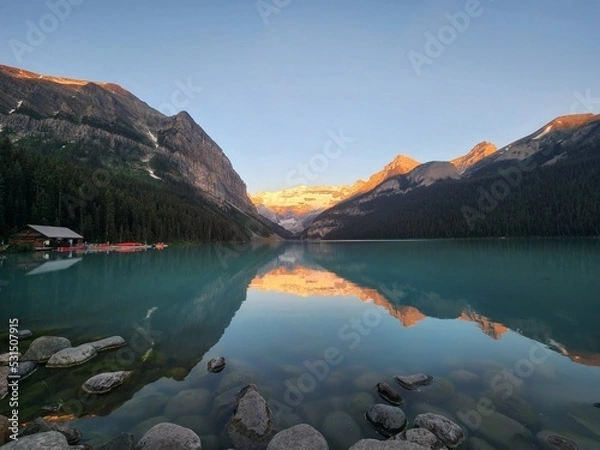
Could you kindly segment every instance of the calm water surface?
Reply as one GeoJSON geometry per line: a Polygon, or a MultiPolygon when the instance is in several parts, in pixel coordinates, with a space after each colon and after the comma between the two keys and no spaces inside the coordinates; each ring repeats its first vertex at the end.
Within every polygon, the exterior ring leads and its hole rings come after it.
{"type": "MultiPolygon", "coordinates": [[[[139,437],[156,422],[170,421],[192,428],[202,437],[203,448],[227,448],[222,430],[231,414],[231,399],[244,384],[255,382],[270,403],[280,429],[305,421],[323,432],[333,450],[345,449],[362,437],[379,437],[364,420],[365,411],[378,400],[375,384],[381,380],[395,386],[405,399],[403,408],[410,420],[423,411],[440,412],[462,424],[470,436],[465,448],[483,448],[482,439],[496,449],[544,449],[537,439],[546,431],[559,432],[578,441],[581,448],[600,449],[600,410],[592,405],[600,400],[600,241],[596,240],[484,241],[434,241],[245,246],[203,246],[128,254],[93,254],[68,257],[55,255],[9,256],[0,261],[1,323],[17,316],[21,327],[32,329],[37,336],[48,334],[68,337],[75,345],[111,335],[121,335],[129,342],[126,348],[110,351],[75,369],[53,370],[42,367],[20,385],[21,420],[25,422],[42,415],[57,420],[75,419],[73,425],[82,430],[87,442],[97,445],[126,430],[139,437]],[[132,380],[111,393],[96,397],[85,395],[78,387],[93,374],[115,370],[133,370],[132,380]],[[394,375],[427,372],[435,377],[432,385],[409,393],[393,382],[394,375]],[[208,359],[221,355],[229,360],[226,369],[218,374],[206,373],[208,359]]],[[[9,410],[6,399],[0,402],[0,413],[9,410]]],[[[3,333],[0,342],[4,351],[8,340],[3,333]]],[[[31,341],[21,341],[22,353],[31,341]]]]}

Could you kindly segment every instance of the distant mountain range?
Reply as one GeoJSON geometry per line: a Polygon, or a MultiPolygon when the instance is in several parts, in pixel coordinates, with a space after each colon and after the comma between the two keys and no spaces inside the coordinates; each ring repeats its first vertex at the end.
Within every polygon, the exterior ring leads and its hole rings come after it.
{"type": "MultiPolygon", "coordinates": [[[[261,192],[251,196],[251,199],[256,206],[260,214],[294,233],[298,233],[306,229],[319,214],[345,200],[371,191],[389,179],[401,175],[406,175],[414,171],[413,177],[428,176],[422,171],[429,165],[424,165],[406,155],[398,155],[395,159],[373,175],[367,180],[359,180],[352,185],[330,186],[300,186],[279,191],[261,192]]],[[[496,151],[496,146],[487,142],[481,142],[466,154],[451,161],[450,170],[454,177],[454,172],[463,173],[470,167],[496,151]]],[[[434,176],[441,176],[434,173],[430,173],[434,176]]]]}
{"type": "Polygon", "coordinates": [[[374,239],[524,236],[600,235],[600,115],[583,114],[558,117],[529,135],[498,150],[494,144],[483,141],[464,155],[448,162],[420,162],[401,154],[380,171],[349,186],[301,186],[274,192],[262,192],[249,197],[246,186],[223,151],[185,111],[168,118],[116,84],[49,76],[0,65],[0,238],[5,239],[24,223],[70,226],[90,240],[244,240],[256,237],[319,239],[374,239]],[[110,183],[94,186],[98,172],[109,175],[110,183]]]}
{"type": "Polygon", "coordinates": [[[600,115],[580,114],[556,118],[535,132],[496,151],[494,145],[487,143],[479,144],[467,155],[452,162],[431,162],[420,165],[407,173],[389,177],[372,190],[346,199],[318,215],[301,236],[310,239],[371,239],[539,236],[600,235],[600,115]]]}

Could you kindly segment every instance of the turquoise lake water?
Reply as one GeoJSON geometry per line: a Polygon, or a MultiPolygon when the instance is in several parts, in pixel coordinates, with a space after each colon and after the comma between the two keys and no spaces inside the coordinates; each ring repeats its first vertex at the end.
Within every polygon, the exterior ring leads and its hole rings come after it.
{"type": "MultiPolygon", "coordinates": [[[[543,449],[543,432],[559,433],[578,442],[581,448],[600,449],[600,410],[593,405],[600,400],[600,240],[504,240],[329,243],[176,247],[130,254],[43,255],[7,255],[0,260],[1,350],[6,352],[8,319],[17,317],[21,328],[34,330],[34,337],[45,335],[66,336],[75,345],[111,335],[123,335],[128,347],[103,353],[83,366],[63,370],[42,368],[20,384],[20,418],[23,423],[42,415],[58,421],[69,421],[83,432],[85,441],[98,446],[124,430],[138,437],[157,422],[170,421],[194,429],[202,438],[204,449],[228,448],[223,431],[231,414],[231,400],[243,385],[254,382],[270,404],[279,429],[306,422],[323,432],[332,450],[345,449],[363,437],[381,438],[365,420],[365,411],[379,400],[374,384],[385,380],[405,398],[403,408],[411,422],[419,412],[440,412],[461,424],[470,436],[462,448],[520,449],[543,449]],[[85,395],[79,386],[93,374],[116,370],[132,370],[133,378],[113,392],[99,396],[85,395]],[[409,392],[395,383],[393,376],[423,371],[434,377],[433,385],[409,392]],[[223,373],[207,373],[207,361],[221,355],[229,361],[223,373]]],[[[6,399],[0,401],[0,414],[9,411],[6,399]]],[[[21,353],[26,351],[31,339],[20,341],[21,353]]]]}

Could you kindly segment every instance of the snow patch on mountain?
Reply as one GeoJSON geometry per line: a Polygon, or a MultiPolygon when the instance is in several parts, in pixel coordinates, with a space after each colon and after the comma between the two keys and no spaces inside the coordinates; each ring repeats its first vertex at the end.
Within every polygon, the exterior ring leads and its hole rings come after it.
{"type": "Polygon", "coordinates": [[[534,140],[538,140],[549,133],[553,128],[553,126],[551,125],[549,125],[539,134],[531,139],[534,140]]]}

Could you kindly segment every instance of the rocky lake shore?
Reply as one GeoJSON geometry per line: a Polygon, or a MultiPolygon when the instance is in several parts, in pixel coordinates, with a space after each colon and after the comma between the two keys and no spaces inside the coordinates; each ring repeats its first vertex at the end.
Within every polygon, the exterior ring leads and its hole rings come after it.
{"type": "MultiPolygon", "coordinates": [[[[413,417],[408,417],[403,408],[407,403],[403,396],[426,387],[436,389],[440,396],[457,394],[451,382],[422,373],[397,375],[393,380],[377,379],[367,373],[360,381],[365,390],[364,395],[356,394],[347,401],[363,413],[365,423],[378,434],[378,440],[360,434],[353,418],[343,411],[335,411],[325,415],[321,432],[295,414],[273,411],[259,386],[259,382],[235,386],[236,382],[244,380],[244,376],[234,372],[234,385],[213,399],[213,414],[222,416],[224,425],[221,430],[209,430],[201,424],[192,425],[196,410],[203,409],[208,401],[208,392],[183,391],[175,395],[162,407],[160,401],[148,401],[146,408],[156,408],[157,415],[129,432],[118,434],[98,445],[91,445],[87,436],[70,424],[71,420],[57,420],[52,417],[38,417],[27,423],[13,424],[10,417],[0,415],[0,449],[5,450],[157,450],[165,449],[186,450],[229,448],[237,450],[363,449],[386,450],[445,450],[452,449],[491,450],[495,449],[590,450],[599,448],[597,442],[587,438],[540,428],[535,437],[521,422],[536,422],[536,416],[527,404],[513,399],[511,417],[494,410],[488,405],[490,420],[481,420],[474,435],[470,421],[486,405],[474,404],[464,395],[462,409],[455,416],[429,403],[413,417]],[[175,416],[182,417],[179,421],[167,420],[175,416]],[[334,436],[329,443],[325,436],[334,436]]],[[[0,354],[0,398],[10,395],[9,382],[17,377],[20,383],[39,369],[50,371],[70,369],[88,363],[100,353],[114,351],[128,346],[121,336],[112,336],[73,346],[69,339],[57,336],[42,336],[32,340],[24,354],[0,354]],[[18,357],[18,366],[8,364],[18,357]]],[[[92,374],[79,388],[86,394],[106,398],[135,377],[135,369],[107,371],[92,374]]],[[[589,410],[573,412],[575,418],[593,433],[600,432],[598,404],[591,404],[589,410]]],[[[218,357],[209,360],[205,371],[221,378],[229,365],[224,357],[218,357]]],[[[472,382],[480,376],[466,370],[456,370],[452,379],[458,383],[472,382]]],[[[23,340],[31,338],[32,332],[22,331],[23,340]]],[[[31,388],[24,383],[19,387],[25,390],[31,388]]]]}

